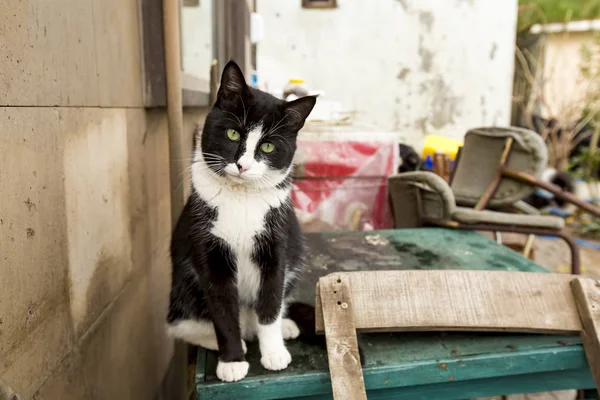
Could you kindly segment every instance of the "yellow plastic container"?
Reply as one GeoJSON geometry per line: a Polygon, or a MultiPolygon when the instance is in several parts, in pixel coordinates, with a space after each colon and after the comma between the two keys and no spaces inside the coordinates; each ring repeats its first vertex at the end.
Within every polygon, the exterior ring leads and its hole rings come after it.
{"type": "Polygon", "coordinates": [[[426,159],[428,156],[432,158],[435,153],[447,154],[453,162],[455,160],[459,147],[461,147],[463,143],[458,140],[446,137],[435,135],[427,135],[425,138],[425,142],[422,154],[422,159],[426,159]]]}

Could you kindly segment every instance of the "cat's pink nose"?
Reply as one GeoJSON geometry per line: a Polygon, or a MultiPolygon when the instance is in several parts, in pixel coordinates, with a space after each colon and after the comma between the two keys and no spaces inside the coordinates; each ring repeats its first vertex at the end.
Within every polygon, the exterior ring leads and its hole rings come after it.
{"type": "Polygon", "coordinates": [[[241,175],[242,173],[246,172],[249,168],[247,167],[245,167],[240,164],[237,164],[237,166],[241,175]]]}

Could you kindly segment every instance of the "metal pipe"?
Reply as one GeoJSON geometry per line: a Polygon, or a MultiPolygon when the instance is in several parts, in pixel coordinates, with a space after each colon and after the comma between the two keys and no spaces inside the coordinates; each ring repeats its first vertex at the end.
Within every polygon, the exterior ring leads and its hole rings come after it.
{"type": "Polygon", "coordinates": [[[502,175],[540,187],[545,190],[566,201],[574,204],[580,208],[595,216],[600,217],[600,208],[597,207],[580,199],[576,196],[566,191],[564,191],[558,186],[544,182],[528,174],[509,168],[503,168],[502,175]]]}

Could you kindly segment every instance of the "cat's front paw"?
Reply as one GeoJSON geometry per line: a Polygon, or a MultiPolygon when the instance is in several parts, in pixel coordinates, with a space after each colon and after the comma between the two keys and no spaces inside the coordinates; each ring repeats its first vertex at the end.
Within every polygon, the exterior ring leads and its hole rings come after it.
{"type": "Polygon", "coordinates": [[[276,371],[284,369],[290,364],[292,359],[290,354],[286,348],[283,346],[280,348],[269,352],[263,355],[261,359],[261,363],[265,369],[276,371]]]}
{"type": "Polygon", "coordinates": [[[295,339],[299,336],[300,332],[300,331],[296,323],[292,320],[288,318],[283,318],[282,321],[282,335],[284,340],[288,340],[295,339]]]}
{"type": "Polygon", "coordinates": [[[219,361],[217,366],[216,373],[218,378],[222,381],[229,382],[233,382],[238,381],[242,379],[247,375],[249,367],[249,363],[245,361],[239,362],[227,362],[219,361]]]}

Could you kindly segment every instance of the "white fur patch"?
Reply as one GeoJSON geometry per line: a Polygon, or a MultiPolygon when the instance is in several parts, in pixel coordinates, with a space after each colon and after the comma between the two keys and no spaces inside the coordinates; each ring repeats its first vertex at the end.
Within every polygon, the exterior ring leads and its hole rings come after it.
{"type": "Polygon", "coordinates": [[[287,368],[292,359],[289,351],[285,348],[282,331],[282,320],[279,316],[273,323],[265,325],[259,323],[257,333],[261,355],[261,363],[266,369],[273,370],[281,370],[287,368]]]}
{"type": "Polygon", "coordinates": [[[258,316],[254,310],[243,305],[240,309],[240,324],[242,336],[245,340],[252,341],[256,337],[258,328],[258,316]]]}
{"type": "Polygon", "coordinates": [[[246,140],[246,144],[245,151],[239,159],[237,163],[249,172],[252,168],[255,163],[255,153],[257,145],[263,133],[263,128],[262,124],[259,124],[250,129],[246,140]]]}
{"type": "Polygon", "coordinates": [[[550,183],[552,179],[556,173],[557,172],[556,169],[552,168],[546,168],[542,173],[541,177],[541,181],[548,183],[550,183]]]}
{"type": "Polygon", "coordinates": [[[209,321],[195,320],[183,320],[167,325],[167,333],[170,337],[184,340],[192,344],[211,350],[218,351],[218,346],[213,323],[209,321]]]}
{"type": "Polygon", "coordinates": [[[300,332],[300,331],[296,323],[292,320],[288,318],[283,318],[282,321],[282,335],[284,340],[288,340],[295,339],[299,336],[300,332]]]}
{"type": "MultiPolygon", "coordinates": [[[[167,335],[172,338],[176,339],[180,339],[192,344],[214,351],[218,351],[218,344],[213,323],[209,321],[199,320],[181,320],[183,321],[178,321],[173,324],[167,324],[167,335]]],[[[245,355],[247,351],[247,346],[244,340],[242,340],[242,347],[245,355]]]]}
{"type": "Polygon", "coordinates": [[[217,366],[216,373],[218,378],[223,381],[228,382],[233,382],[238,381],[242,379],[247,375],[249,367],[249,363],[244,361],[242,362],[225,362],[219,361],[217,366]]]}

